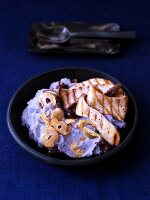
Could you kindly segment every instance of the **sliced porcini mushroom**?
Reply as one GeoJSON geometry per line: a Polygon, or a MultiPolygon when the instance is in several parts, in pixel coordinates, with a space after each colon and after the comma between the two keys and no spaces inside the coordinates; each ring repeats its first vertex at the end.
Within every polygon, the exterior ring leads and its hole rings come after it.
{"type": "Polygon", "coordinates": [[[59,132],[60,134],[64,135],[68,135],[69,133],[68,127],[66,123],[63,121],[59,121],[55,118],[53,119],[52,119],[50,123],[51,125],[52,126],[53,126],[55,130],[59,132]]]}
{"type": "Polygon", "coordinates": [[[94,126],[92,122],[85,120],[81,120],[78,122],[78,126],[82,131],[85,123],[89,125],[93,125],[94,126]]]}
{"type": "Polygon", "coordinates": [[[78,145],[76,141],[74,141],[71,145],[70,147],[72,151],[77,157],[81,157],[84,153],[84,151],[78,147],[78,145]]]}
{"type": "Polygon", "coordinates": [[[47,105],[48,104],[50,104],[54,106],[56,105],[56,96],[53,94],[49,92],[51,91],[46,91],[42,93],[39,97],[39,101],[43,107],[47,105]]]}
{"type": "Polygon", "coordinates": [[[70,124],[74,123],[76,119],[69,118],[65,120],[66,124],[70,124]]]}
{"type": "Polygon", "coordinates": [[[110,123],[100,112],[93,108],[88,105],[85,98],[85,94],[83,97],[82,95],[78,101],[76,108],[76,115],[88,118],[94,125],[100,134],[100,136],[104,139],[111,145],[115,145],[117,146],[120,142],[120,135],[118,131],[113,124],[110,123]]]}
{"type": "Polygon", "coordinates": [[[41,137],[41,139],[42,143],[45,147],[50,148],[54,147],[55,143],[58,141],[59,137],[59,135],[57,131],[51,126],[45,128],[41,137]]]}
{"type": "Polygon", "coordinates": [[[49,126],[50,123],[47,118],[45,113],[44,112],[41,116],[41,118],[45,123],[45,124],[49,126]]]}
{"type": "Polygon", "coordinates": [[[127,110],[128,97],[122,93],[121,95],[120,90],[120,86],[121,85],[117,84],[108,91],[107,95],[102,94],[102,92],[96,87],[90,86],[89,89],[86,100],[87,104],[91,107],[99,111],[101,114],[106,115],[111,115],[117,119],[121,121],[124,120],[127,110]]]}
{"type": "Polygon", "coordinates": [[[52,119],[56,118],[59,122],[60,121],[63,119],[64,115],[63,111],[59,108],[54,109],[51,113],[51,119],[52,119]]]}
{"type": "Polygon", "coordinates": [[[83,130],[84,136],[85,134],[88,138],[92,139],[95,138],[99,137],[97,138],[101,138],[101,136],[97,133],[86,127],[84,127],[83,130]]]}

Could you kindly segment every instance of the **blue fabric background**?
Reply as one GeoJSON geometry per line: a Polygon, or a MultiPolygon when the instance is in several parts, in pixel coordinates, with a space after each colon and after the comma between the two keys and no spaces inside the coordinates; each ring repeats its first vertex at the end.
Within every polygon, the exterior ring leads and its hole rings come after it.
{"type": "Polygon", "coordinates": [[[113,199],[118,200],[136,199],[145,200],[150,199],[149,188],[150,190],[150,158],[149,154],[150,140],[150,47],[150,12],[149,14],[150,1],[134,0],[118,1],[106,1],[94,0],[90,1],[82,0],[49,0],[41,1],[17,0],[13,1],[9,0],[0,1],[0,52],[0,99],[0,199],[20,200],[24,199],[57,200],[100,199],[109,200],[113,199]],[[139,126],[136,135],[126,149],[116,156],[110,161],[91,166],[74,168],[53,166],[44,163],[33,158],[18,146],[12,138],[8,130],[6,122],[6,110],[11,97],[16,90],[24,81],[33,76],[52,68],[53,67],[84,66],[99,69],[114,76],[123,82],[133,93],[138,103],[140,114],[139,126]],[[120,24],[122,28],[136,30],[138,37],[137,42],[131,46],[119,57],[98,57],[72,56],[68,55],[64,56],[44,56],[27,52],[27,46],[28,34],[31,24],[38,21],[76,21],[99,22],[116,22],[120,24]]]}

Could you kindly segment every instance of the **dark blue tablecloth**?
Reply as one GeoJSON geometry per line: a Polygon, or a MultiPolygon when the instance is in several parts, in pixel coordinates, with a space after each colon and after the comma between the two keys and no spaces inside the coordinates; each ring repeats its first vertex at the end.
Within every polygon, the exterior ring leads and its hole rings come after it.
{"type": "Polygon", "coordinates": [[[125,200],[130,199],[143,200],[150,199],[149,191],[150,187],[150,159],[149,155],[150,139],[150,42],[150,2],[145,0],[107,1],[91,0],[93,1],[79,0],[58,0],[32,1],[6,0],[0,2],[0,100],[0,199],[20,200],[25,199],[39,200],[56,199],[67,200],[106,199],[125,200]],[[136,135],[126,149],[109,161],[104,162],[97,165],[75,168],[52,166],[37,160],[20,148],[12,138],[8,130],[6,122],[6,110],[11,97],[16,90],[24,81],[33,76],[52,68],[60,67],[83,66],[99,69],[114,76],[120,80],[133,92],[138,104],[140,115],[139,126],[136,135]],[[72,56],[68,55],[62,56],[47,56],[35,54],[27,52],[27,46],[28,34],[31,24],[38,21],[76,21],[99,22],[116,22],[120,24],[122,28],[135,30],[138,36],[138,40],[128,48],[124,52],[120,57],[98,57],[72,56]]]}

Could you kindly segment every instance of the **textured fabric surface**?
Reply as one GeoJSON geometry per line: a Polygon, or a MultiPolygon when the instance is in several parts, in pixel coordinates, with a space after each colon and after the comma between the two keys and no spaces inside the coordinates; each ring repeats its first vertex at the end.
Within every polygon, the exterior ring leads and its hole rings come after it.
{"type": "Polygon", "coordinates": [[[149,137],[150,127],[150,108],[149,104],[150,100],[150,33],[150,16],[149,11],[150,3],[148,0],[104,1],[94,0],[90,1],[82,0],[57,0],[33,1],[6,0],[0,2],[0,24],[1,28],[0,33],[0,111],[0,199],[10,199],[45,200],[49,199],[56,200],[100,199],[109,200],[113,199],[118,200],[135,199],[146,200],[150,199],[149,191],[150,185],[150,160],[149,153],[150,141],[149,137]],[[37,160],[20,148],[12,138],[8,130],[6,122],[6,110],[11,97],[16,90],[24,81],[33,76],[50,69],[65,66],[82,66],[99,69],[121,80],[133,93],[137,101],[140,113],[140,119],[138,129],[135,136],[130,144],[120,154],[116,155],[113,159],[96,165],[77,168],[52,166],[37,160]],[[117,57],[73,56],[68,55],[62,56],[46,56],[27,52],[28,31],[31,24],[38,21],[76,21],[99,22],[116,22],[120,24],[123,29],[132,29],[136,31],[138,37],[137,41],[124,51],[121,56],[117,57]]]}

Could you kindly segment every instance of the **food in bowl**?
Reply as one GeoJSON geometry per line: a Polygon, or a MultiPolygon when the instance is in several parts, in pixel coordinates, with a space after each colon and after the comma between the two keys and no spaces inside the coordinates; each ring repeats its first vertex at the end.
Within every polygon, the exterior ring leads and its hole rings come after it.
{"type": "Polygon", "coordinates": [[[64,78],[59,81],[52,83],[49,88],[38,90],[34,98],[29,101],[27,106],[22,113],[22,124],[28,128],[30,138],[37,142],[39,148],[45,147],[49,153],[49,155],[60,153],[72,158],[78,158],[89,157],[99,155],[106,153],[117,146],[121,140],[121,129],[125,127],[125,121],[124,121],[127,111],[128,97],[124,92],[120,84],[115,84],[108,80],[97,78],[89,79],[89,80],[77,83],[77,79],[72,80],[64,78]]]}

